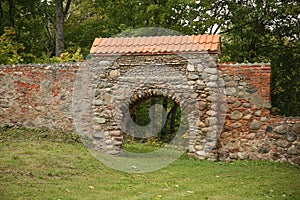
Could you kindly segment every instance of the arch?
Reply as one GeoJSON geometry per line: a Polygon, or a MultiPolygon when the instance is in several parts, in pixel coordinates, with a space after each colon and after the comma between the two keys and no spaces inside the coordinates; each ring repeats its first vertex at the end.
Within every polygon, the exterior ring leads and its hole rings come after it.
{"type": "MultiPolygon", "coordinates": [[[[124,125],[124,113],[129,113],[129,107],[130,103],[151,95],[163,96],[171,99],[178,103],[183,111],[187,113],[189,125],[189,152],[195,156],[206,157],[211,149],[215,147],[222,122],[220,124],[220,118],[225,116],[219,115],[220,103],[220,94],[222,83],[218,78],[217,70],[215,65],[205,53],[200,54],[178,54],[156,55],[124,55],[108,59],[110,61],[98,61],[98,64],[92,69],[93,73],[98,73],[99,80],[93,82],[94,88],[98,93],[99,100],[92,106],[100,112],[101,117],[94,117],[94,126],[102,126],[91,134],[94,141],[96,135],[97,141],[93,142],[96,149],[112,154],[123,155],[124,140],[123,133],[127,131],[124,125]],[[100,62],[105,64],[99,66],[100,62]]],[[[102,60],[106,59],[103,56],[102,60]]]]}

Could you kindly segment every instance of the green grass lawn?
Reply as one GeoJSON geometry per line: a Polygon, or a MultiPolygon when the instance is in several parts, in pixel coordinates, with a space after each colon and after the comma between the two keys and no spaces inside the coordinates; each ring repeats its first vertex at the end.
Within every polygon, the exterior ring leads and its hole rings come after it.
{"type": "Polygon", "coordinates": [[[52,132],[40,130],[18,129],[8,129],[0,128],[0,199],[51,199],[60,200],[69,199],[126,199],[130,200],[137,199],[211,199],[233,200],[238,199],[300,199],[300,170],[299,166],[283,163],[278,163],[262,161],[239,161],[231,163],[203,161],[183,157],[167,167],[154,172],[141,174],[131,174],[110,169],[94,158],[79,141],[75,135],[59,132],[52,132]]]}

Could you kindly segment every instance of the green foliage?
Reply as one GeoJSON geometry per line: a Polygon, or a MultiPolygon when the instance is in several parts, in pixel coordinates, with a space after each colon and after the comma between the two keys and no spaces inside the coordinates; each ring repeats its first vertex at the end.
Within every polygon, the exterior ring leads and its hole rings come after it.
{"type": "Polygon", "coordinates": [[[25,63],[29,61],[35,57],[31,54],[24,53],[25,47],[23,44],[16,41],[16,33],[14,29],[15,28],[8,27],[4,29],[4,33],[0,36],[0,64],[12,64],[25,63]]]}
{"type": "MultiPolygon", "coordinates": [[[[43,3],[39,0],[29,0],[31,1],[23,0],[2,0],[0,4],[1,11],[0,20],[0,34],[4,34],[4,27],[13,27],[16,32],[16,41],[23,44],[25,48],[23,51],[25,53],[32,54],[36,57],[40,57],[43,51],[47,53],[51,43],[51,39],[47,37],[47,31],[45,27],[49,25],[48,21],[46,17],[46,11],[50,13],[51,7],[43,3]],[[12,1],[12,4],[8,3],[12,1]]],[[[31,59],[27,62],[33,62],[31,59]]]]}
{"type": "Polygon", "coordinates": [[[114,1],[110,1],[110,2],[106,4],[107,18],[106,22],[107,26],[111,28],[111,34],[115,35],[122,32],[143,27],[159,27],[173,29],[177,31],[181,31],[173,27],[177,26],[177,21],[172,19],[172,8],[177,5],[177,2],[172,0],[159,0],[161,1],[152,0],[138,1],[140,0],[126,1],[114,1]]]}
{"type": "Polygon", "coordinates": [[[81,52],[81,48],[80,47],[76,49],[70,48],[65,52],[60,55],[60,58],[62,62],[81,61],[83,61],[83,56],[81,52]]]}
{"type": "Polygon", "coordinates": [[[40,63],[55,63],[72,62],[80,62],[84,60],[83,53],[82,55],[81,49],[80,47],[76,49],[74,48],[69,48],[58,57],[57,56],[49,57],[47,55],[43,54],[44,55],[40,58],[37,58],[35,61],[35,62],[40,63]]]}
{"type": "Polygon", "coordinates": [[[71,4],[70,13],[66,21],[65,26],[65,36],[66,44],[67,48],[75,46],[81,47],[84,57],[88,56],[91,46],[93,42],[96,37],[108,37],[112,36],[112,32],[111,27],[107,26],[107,14],[106,5],[105,1],[93,1],[93,3],[89,0],[85,0],[83,1],[75,1],[71,4]]]}
{"type": "Polygon", "coordinates": [[[298,44],[293,43],[286,44],[277,49],[276,54],[272,56],[272,63],[271,61],[272,69],[272,96],[273,114],[283,114],[287,116],[299,116],[300,114],[300,63],[299,65],[300,57],[300,41],[298,41],[298,44]]]}

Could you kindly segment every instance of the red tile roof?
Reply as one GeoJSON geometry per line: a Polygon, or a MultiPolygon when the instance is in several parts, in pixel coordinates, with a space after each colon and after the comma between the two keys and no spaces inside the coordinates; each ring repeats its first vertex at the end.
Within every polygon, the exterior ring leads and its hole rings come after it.
{"type": "Polygon", "coordinates": [[[162,54],[174,53],[189,52],[197,52],[205,50],[212,54],[220,54],[221,47],[220,46],[220,35],[193,35],[189,36],[187,35],[185,36],[165,36],[143,37],[136,37],[114,38],[97,38],[95,39],[90,52],[93,55],[125,54],[139,53],[162,54]]]}

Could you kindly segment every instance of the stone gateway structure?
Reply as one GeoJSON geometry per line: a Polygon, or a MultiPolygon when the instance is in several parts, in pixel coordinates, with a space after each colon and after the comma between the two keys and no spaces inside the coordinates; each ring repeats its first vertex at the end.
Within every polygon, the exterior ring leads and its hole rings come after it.
{"type": "MultiPolygon", "coordinates": [[[[91,59],[81,63],[70,63],[54,65],[16,65],[0,67],[0,125],[38,127],[71,131],[77,131],[88,139],[96,150],[110,154],[123,155],[124,137],[125,132],[130,134],[132,128],[136,128],[130,117],[130,107],[145,99],[160,96],[170,99],[177,103],[186,114],[188,125],[188,139],[187,144],[189,155],[201,159],[206,158],[214,160],[258,159],[278,161],[285,161],[300,164],[300,118],[289,118],[271,115],[270,83],[271,69],[269,63],[256,63],[252,64],[238,63],[227,64],[217,62],[221,52],[220,35],[200,35],[198,36],[173,36],[122,38],[96,38],[91,49],[91,59]]],[[[143,138],[143,131],[138,132],[143,138]]]]}

